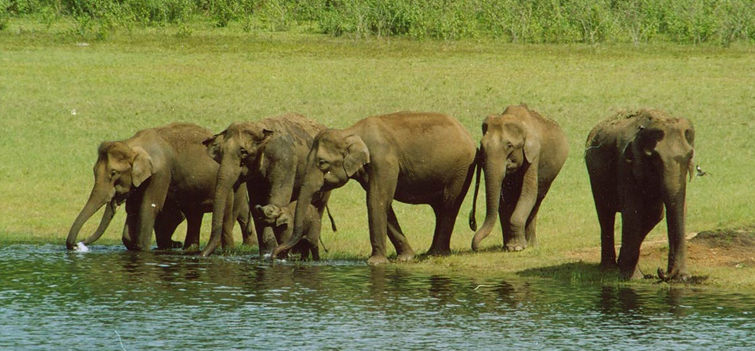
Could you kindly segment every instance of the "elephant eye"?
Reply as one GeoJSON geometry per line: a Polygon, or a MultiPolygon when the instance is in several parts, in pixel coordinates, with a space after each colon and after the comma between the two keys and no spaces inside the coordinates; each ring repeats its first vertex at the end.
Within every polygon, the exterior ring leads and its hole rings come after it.
{"type": "Polygon", "coordinates": [[[248,152],[245,148],[241,147],[239,150],[239,155],[241,158],[245,158],[248,157],[248,152]]]}
{"type": "Polygon", "coordinates": [[[111,170],[110,175],[111,178],[115,178],[117,176],[118,172],[115,170],[111,170]]]}
{"type": "Polygon", "coordinates": [[[320,158],[317,162],[317,164],[318,168],[324,171],[328,169],[329,167],[329,162],[325,160],[321,159],[320,158]]]}

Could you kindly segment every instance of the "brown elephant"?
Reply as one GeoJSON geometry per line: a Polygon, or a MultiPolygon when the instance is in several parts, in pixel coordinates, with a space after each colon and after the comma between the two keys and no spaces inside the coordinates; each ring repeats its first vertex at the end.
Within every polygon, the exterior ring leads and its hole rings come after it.
{"type": "MultiPolygon", "coordinates": [[[[107,205],[99,226],[93,235],[82,243],[87,244],[97,241],[107,228],[120,204],[126,202],[127,217],[122,237],[123,244],[130,250],[146,250],[150,248],[153,228],[156,234],[158,249],[172,248],[175,244],[171,239],[174,230],[183,220],[187,219],[187,231],[184,247],[199,246],[199,234],[203,213],[211,211],[218,165],[207,153],[203,141],[212,136],[210,131],[194,124],[174,123],[162,127],[142,130],[129,139],[102,143],[98,151],[98,158],[94,166],[95,183],[88,200],[71,227],[66,242],[67,249],[74,249],[79,231],[85,222],[102,206],[107,205]]],[[[245,244],[254,245],[256,238],[250,225],[250,214],[245,192],[240,191],[235,196],[239,198],[238,205],[234,210],[234,217],[241,226],[245,244]]],[[[233,246],[232,223],[224,232],[224,246],[233,246]]]]}
{"type": "MultiPolygon", "coordinates": [[[[326,127],[296,113],[267,118],[259,121],[233,123],[225,130],[205,140],[207,151],[220,165],[216,174],[217,178],[213,211],[212,230],[209,242],[202,252],[202,256],[209,256],[220,243],[221,229],[226,227],[234,220],[229,214],[234,199],[228,195],[241,184],[248,183],[250,208],[271,204],[282,208],[298,197],[298,190],[304,176],[307,156],[316,134],[326,127]]],[[[274,227],[257,218],[253,218],[258,237],[260,256],[265,257],[281,242],[285,242],[288,237],[276,237],[274,227]]],[[[321,193],[313,203],[321,217],[329,193],[321,193]]]]}
{"type": "Polygon", "coordinates": [[[542,116],[525,105],[508,106],[502,114],[488,116],[482,124],[482,137],[478,163],[477,177],[473,199],[473,208],[470,214],[470,228],[476,230],[475,210],[479,184],[480,169],[484,170],[485,176],[487,212],[483,225],[474,235],[472,243],[472,250],[479,250],[480,242],[488,236],[494,227],[496,219],[500,216],[503,238],[504,249],[508,251],[521,251],[527,247],[536,245],[536,219],[541,204],[554,180],[560,171],[567,157],[569,148],[565,134],[557,123],[542,116]]]}
{"type": "Polygon", "coordinates": [[[343,130],[326,129],[317,135],[308,156],[305,180],[299,191],[299,199],[295,213],[294,231],[290,240],[276,248],[275,256],[291,249],[303,236],[305,209],[316,194],[343,186],[350,179],[356,179],[365,190],[372,250],[368,263],[379,264],[388,262],[386,255],[385,240],[387,234],[396,249],[399,260],[411,260],[415,255],[399,225],[392,207],[392,200],[413,204],[429,204],[435,212],[436,223],[433,241],[428,253],[435,255],[450,254],[450,240],[458,212],[472,179],[475,161],[476,147],[469,133],[456,119],[439,113],[400,112],[386,115],[368,117],[343,130]]]}
{"type": "MultiPolygon", "coordinates": [[[[321,239],[321,217],[316,207],[310,204],[306,207],[304,216],[303,229],[303,239],[291,250],[300,254],[301,259],[308,259],[311,253],[312,259],[316,261],[320,260],[319,251],[319,242],[321,239]]],[[[293,231],[293,225],[297,203],[297,201],[293,201],[283,208],[272,204],[262,206],[256,205],[254,212],[255,216],[267,224],[275,227],[276,236],[290,238],[293,231]],[[279,230],[287,233],[277,233],[279,230]]]]}
{"type": "Polygon", "coordinates": [[[675,279],[685,279],[689,276],[686,265],[685,219],[686,215],[686,178],[693,176],[694,130],[692,124],[685,118],[671,118],[661,110],[643,110],[619,113],[604,120],[594,127],[587,138],[585,159],[601,230],[601,267],[608,269],[618,266],[623,277],[629,279],[644,277],[638,266],[641,244],[648,233],[663,217],[665,206],[667,221],[669,246],[668,269],[666,275],[659,269],[662,278],[675,279]],[[617,262],[614,244],[614,224],[617,211],[622,214],[622,237],[620,253],[617,262]]]}

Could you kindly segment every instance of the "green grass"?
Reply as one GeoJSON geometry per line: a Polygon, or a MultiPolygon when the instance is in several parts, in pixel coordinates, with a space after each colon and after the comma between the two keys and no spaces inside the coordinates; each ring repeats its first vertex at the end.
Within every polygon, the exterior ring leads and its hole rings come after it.
{"type": "MultiPolygon", "coordinates": [[[[147,28],[112,35],[107,41],[85,42],[30,21],[11,20],[0,34],[0,211],[0,243],[63,243],[69,227],[86,200],[93,182],[92,168],[100,141],[128,138],[138,130],[177,121],[193,122],[219,132],[234,120],[251,120],[296,111],[331,127],[343,128],[366,116],[404,110],[424,110],[451,113],[479,140],[481,120],[488,114],[502,111],[507,105],[524,103],[562,124],[572,149],[542,208],[538,224],[540,247],[513,256],[497,252],[501,240],[499,228],[483,243],[491,252],[470,255],[471,232],[466,219],[471,206],[471,193],[462,207],[451,243],[455,256],[430,259],[416,265],[418,269],[450,269],[510,272],[561,266],[571,273],[576,263],[562,253],[572,250],[599,246],[599,231],[583,160],[583,147],[588,131],[600,120],[623,108],[654,107],[692,120],[696,128],[696,159],[712,176],[694,179],[688,186],[688,228],[690,232],[752,224],[755,129],[755,63],[752,46],[721,47],[664,45],[517,45],[485,40],[440,42],[397,39],[350,39],[298,33],[247,34],[237,28],[195,25],[191,36],[181,37],[172,28],[147,28]]],[[[330,258],[365,259],[370,251],[363,191],[353,182],[333,193],[331,207],[340,232],[323,231],[330,258]]],[[[422,254],[430,245],[434,220],[429,207],[397,204],[397,216],[415,250],[422,254]]],[[[118,214],[102,242],[119,245],[123,213],[118,214]]],[[[647,240],[663,240],[665,226],[659,226],[647,240]]],[[[478,223],[484,218],[484,195],[478,200],[478,223]]],[[[93,218],[82,231],[91,234],[99,219],[93,218]]],[[[654,272],[656,266],[644,266],[647,271],[654,272]]]]}

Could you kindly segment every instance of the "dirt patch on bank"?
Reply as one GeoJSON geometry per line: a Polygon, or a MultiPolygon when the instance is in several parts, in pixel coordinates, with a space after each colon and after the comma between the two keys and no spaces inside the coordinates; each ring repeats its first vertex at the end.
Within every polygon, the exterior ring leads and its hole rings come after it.
{"type": "MultiPolygon", "coordinates": [[[[729,267],[734,268],[755,267],[755,225],[736,229],[720,229],[691,234],[687,237],[688,251],[688,267],[729,267]]],[[[668,244],[666,240],[645,241],[642,246],[640,261],[666,261],[668,254],[668,244]]],[[[600,247],[574,251],[569,255],[588,262],[600,260],[600,247]]],[[[620,249],[617,245],[617,254],[620,249]]]]}

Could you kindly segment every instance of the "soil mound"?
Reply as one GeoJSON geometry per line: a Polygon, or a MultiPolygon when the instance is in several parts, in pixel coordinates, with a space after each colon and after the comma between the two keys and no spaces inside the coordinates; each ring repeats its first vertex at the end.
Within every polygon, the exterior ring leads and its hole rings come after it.
{"type": "Polygon", "coordinates": [[[729,248],[733,247],[738,248],[751,248],[755,247],[755,225],[736,229],[719,229],[701,232],[689,241],[705,245],[712,248],[729,248]]]}

